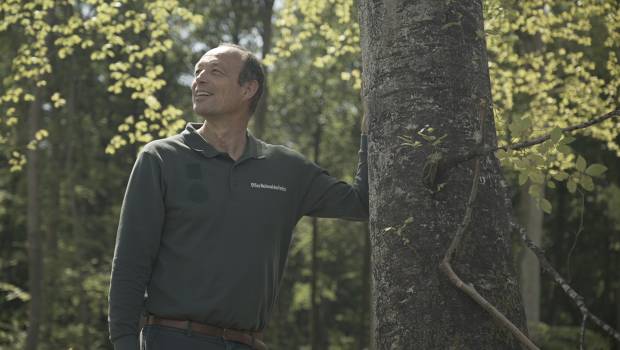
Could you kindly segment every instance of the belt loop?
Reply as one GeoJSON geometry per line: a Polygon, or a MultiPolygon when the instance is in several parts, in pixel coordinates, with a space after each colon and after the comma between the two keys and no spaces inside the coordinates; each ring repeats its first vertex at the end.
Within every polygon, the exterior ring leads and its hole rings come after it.
{"type": "Polygon", "coordinates": [[[187,336],[192,336],[192,331],[191,326],[192,322],[191,320],[187,320],[186,333],[187,336]]]}

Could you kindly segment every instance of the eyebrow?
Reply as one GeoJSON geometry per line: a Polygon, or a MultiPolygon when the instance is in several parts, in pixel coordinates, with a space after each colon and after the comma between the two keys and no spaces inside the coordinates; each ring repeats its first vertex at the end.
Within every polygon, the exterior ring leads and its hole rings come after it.
{"type": "Polygon", "coordinates": [[[195,72],[200,68],[202,68],[208,65],[210,65],[220,70],[225,73],[226,73],[225,69],[217,62],[210,63],[208,62],[200,62],[195,66],[194,70],[195,72]]]}

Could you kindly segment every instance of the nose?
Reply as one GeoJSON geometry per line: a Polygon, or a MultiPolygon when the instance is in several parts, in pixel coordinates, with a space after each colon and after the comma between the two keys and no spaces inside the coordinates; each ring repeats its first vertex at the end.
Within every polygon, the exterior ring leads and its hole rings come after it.
{"type": "Polygon", "coordinates": [[[207,77],[206,70],[202,69],[204,70],[199,71],[198,75],[196,75],[195,80],[198,82],[205,82],[207,81],[207,77]]]}

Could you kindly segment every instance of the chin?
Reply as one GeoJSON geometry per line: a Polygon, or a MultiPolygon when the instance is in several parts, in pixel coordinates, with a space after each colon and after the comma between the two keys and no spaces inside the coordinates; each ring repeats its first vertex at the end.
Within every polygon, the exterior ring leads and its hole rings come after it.
{"type": "Polygon", "coordinates": [[[199,108],[196,106],[194,106],[193,109],[194,113],[202,117],[206,117],[209,113],[209,111],[205,108],[199,108]]]}

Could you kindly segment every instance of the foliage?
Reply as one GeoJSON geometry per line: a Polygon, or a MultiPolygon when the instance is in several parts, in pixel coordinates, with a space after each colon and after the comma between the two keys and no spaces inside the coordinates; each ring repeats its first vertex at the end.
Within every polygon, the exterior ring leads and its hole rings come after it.
{"type": "MultiPolygon", "coordinates": [[[[616,108],[620,101],[620,82],[615,78],[620,70],[617,54],[620,50],[619,22],[620,8],[615,1],[556,1],[552,3],[541,1],[528,1],[520,2],[487,0],[485,29],[487,33],[489,63],[497,128],[501,145],[517,142],[551,132],[551,139],[540,145],[519,151],[499,151],[497,155],[504,167],[517,172],[519,185],[525,185],[529,179],[529,193],[538,200],[542,209],[549,213],[552,205],[543,195],[543,186],[555,188],[555,182],[564,182],[572,194],[580,187],[587,191],[593,191],[595,187],[592,177],[600,177],[606,168],[600,164],[590,164],[570,147],[573,137],[562,134],[560,128],[578,124],[616,108]]],[[[620,130],[615,119],[584,129],[583,134],[602,141],[620,157],[620,147],[617,141],[620,130]]]]}
{"type": "MultiPolygon", "coordinates": [[[[3,19],[0,32],[7,36],[17,36],[20,40],[14,42],[16,47],[6,59],[12,63],[7,68],[10,73],[3,81],[4,92],[0,98],[0,106],[5,117],[0,130],[0,144],[7,144],[10,134],[15,134],[17,125],[20,120],[20,104],[34,101],[37,88],[44,88],[58,73],[53,70],[54,61],[67,59],[77,50],[83,50],[92,60],[106,63],[109,71],[109,77],[100,76],[101,81],[106,81],[108,92],[118,95],[125,94],[141,102],[138,116],[129,115],[118,128],[124,134],[114,136],[106,149],[106,153],[113,153],[128,142],[149,142],[154,136],[163,137],[175,132],[179,127],[181,111],[173,105],[162,105],[156,95],[166,83],[160,77],[164,70],[163,66],[157,63],[157,58],[172,47],[173,42],[169,37],[170,28],[168,22],[176,16],[192,25],[199,25],[202,17],[190,13],[176,1],[163,0],[133,3],[122,1],[109,2],[93,0],[75,4],[69,1],[38,0],[23,3],[18,1],[3,2],[0,9],[3,19]]],[[[26,160],[22,151],[3,146],[5,152],[10,152],[9,160],[12,171],[20,170],[26,160]]],[[[62,108],[66,102],[61,91],[49,91],[45,99],[55,108],[62,108]]],[[[28,143],[28,148],[33,149],[49,134],[43,129],[36,132],[33,139],[28,143]]]]}

